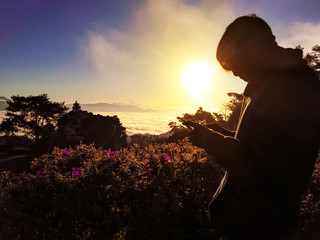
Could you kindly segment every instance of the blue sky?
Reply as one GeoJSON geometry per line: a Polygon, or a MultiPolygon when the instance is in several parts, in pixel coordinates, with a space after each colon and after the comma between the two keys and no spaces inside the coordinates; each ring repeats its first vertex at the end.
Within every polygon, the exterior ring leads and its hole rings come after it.
{"type": "Polygon", "coordinates": [[[48,94],[51,99],[71,103],[77,100],[81,103],[110,102],[119,102],[136,104],[144,106],[154,106],[181,107],[196,104],[217,106],[225,101],[226,93],[230,91],[242,91],[245,85],[242,81],[222,71],[215,60],[215,47],[226,26],[238,16],[251,13],[255,13],[266,20],[273,30],[279,44],[285,47],[293,47],[299,44],[305,47],[306,51],[310,51],[311,45],[320,44],[320,1],[316,0],[293,1],[229,0],[224,1],[204,0],[79,0],[0,0],[0,96],[48,94]],[[215,73],[212,90],[206,101],[198,102],[190,97],[183,88],[179,77],[187,64],[194,61],[203,61],[212,65],[215,73]]]}
{"type": "Polygon", "coordinates": [[[41,0],[32,0],[28,1],[22,0],[9,1],[5,0],[0,2],[0,17],[1,27],[0,31],[1,49],[1,69],[9,67],[29,68],[34,67],[39,67],[45,69],[64,64],[76,56],[77,48],[77,41],[83,37],[87,30],[94,29],[96,24],[105,24],[108,26],[121,29],[129,20],[130,12],[135,7],[139,7],[139,1],[107,1],[97,0],[93,1],[83,0],[70,1],[52,0],[45,1],[41,0]]]}

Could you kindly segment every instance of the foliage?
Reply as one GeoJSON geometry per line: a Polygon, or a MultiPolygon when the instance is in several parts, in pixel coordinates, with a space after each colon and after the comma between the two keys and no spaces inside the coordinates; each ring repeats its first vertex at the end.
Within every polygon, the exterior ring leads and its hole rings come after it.
{"type": "MultiPolygon", "coordinates": [[[[196,122],[200,124],[206,125],[211,128],[210,126],[217,125],[221,126],[223,128],[227,129],[231,131],[235,131],[240,115],[241,108],[243,99],[243,95],[238,93],[232,92],[228,93],[229,101],[223,105],[223,113],[214,113],[216,112],[211,113],[206,111],[201,107],[197,110],[195,114],[184,113],[181,117],[176,117],[181,124],[185,121],[191,121],[196,122]]],[[[189,135],[188,129],[184,126],[175,122],[170,122],[169,126],[171,129],[171,135],[169,138],[169,142],[175,142],[184,138],[189,135]]]]}
{"type": "MultiPolygon", "coordinates": [[[[0,178],[0,239],[208,239],[212,238],[212,231],[209,226],[207,211],[208,203],[222,176],[223,172],[202,149],[195,147],[186,140],[178,143],[160,144],[155,144],[142,147],[135,145],[116,151],[97,149],[92,145],[81,144],[75,148],[63,149],[55,148],[51,154],[47,154],[35,159],[32,163],[32,174],[25,174],[15,175],[9,172],[2,172],[0,178]]],[[[303,234],[308,240],[312,231],[319,224],[320,188],[320,163],[318,159],[309,194],[304,201],[301,209],[303,224],[303,234]]]]}
{"type": "Polygon", "coordinates": [[[306,54],[305,59],[309,65],[311,67],[312,67],[318,76],[319,79],[320,77],[320,46],[318,45],[316,45],[312,47],[312,52],[306,54]]]}
{"type": "Polygon", "coordinates": [[[212,234],[208,224],[207,209],[208,203],[222,175],[222,170],[216,166],[203,150],[192,146],[187,140],[178,143],[162,144],[157,144],[141,147],[134,145],[115,152],[108,150],[96,149],[91,145],[82,144],[76,147],[63,150],[56,147],[53,152],[36,159],[32,163],[33,174],[26,174],[14,175],[8,172],[2,172],[0,179],[0,215],[5,217],[0,219],[0,239],[7,239],[181,239],[205,239],[212,234]]]}
{"type": "Polygon", "coordinates": [[[128,141],[131,145],[133,144],[137,144],[140,146],[146,146],[150,144],[151,143],[162,143],[167,142],[168,138],[170,135],[171,134],[167,132],[167,133],[157,135],[155,134],[134,134],[130,136],[128,141]]]}
{"type": "MultiPolygon", "coordinates": [[[[304,55],[304,59],[307,63],[316,73],[319,79],[320,77],[320,46],[318,45],[316,45],[312,47],[312,51],[304,55]]],[[[299,45],[295,48],[303,50],[304,48],[299,45]]]]}
{"type": "MultiPolygon", "coordinates": [[[[225,121],[223,120],[221,115],[216,113],[211,114],[211,113],[206,111],[201,107],[199,107],[195,114],[184,113],[181,117],[177,117],[178,120],[181,124],[185,121],[191,121],[199,123],[204,125],[216,123],[219,124],[225,124],[225,121]]],[[[171,135],[169,138],[169,142],[175,142],[179,140],[183,139],[188,136],[190,132],[188,128],[182,125],[175,122],[171,122],[170,121],[169,126],[171,129],[171,135]]]]}
{"type": "MultiPolygon", "coordinates": [[[[195,114],[184,113],[182,117],[176,117],[180,122],[189,121],[193,121],[205,125],[217,124],[230,130],[235,131],[236,127],[240,114],[243,99],[243,95],[238,93],[230,92],[227,94],[229,98],[228,102],[223,105],[223,113],[214,113],[216,112],[211,113],[203,110],[203,108],[199,107],[195,114]]],[[[172,130],[177,130],[182,128],[181,125],[177,125],[174,121],[168,124],[172,130]]]]}
{"type": "Polygon", "coordinates": [[[109,116],[95,115],[86,111],[82,111],[80,106],[75,103],[72,110],[59,119],[57,132],[55,141],[57,145],[61,147],[74,146],[82,142],[88,144],[94,143],[95,146],[98,147],[118,149],[127,145],[126,139],[127,137],[125,129],[117,116],[109,116]]]}
{"type": "Polygon", "coordinates": [[[202,124],[206,124],[215,123],[217,120],[210,112],[204,111],[202,107],[199,107],[195,114],[192,114],[184,113],[182,117],[177,117],[180,123],[181,122],[187,121],[187,120],[196,122],[202,124]]]}
{"type": "Polygon", "coordinates": [[[65,113],[67,109],[64,105],[64,103],[54,102],[50,101],[46,94],[41,94],[43,95],[25,97],[17,95],[18,96],[12,96],[10,101],[7,102],[8,104],[6,116],[1,125],[0,130],[8,135],[12,134],[13,135],[20,130],[23,134],[28,137],[34,139],[36,144],[40,141],[49,136],[55,128],[57,124],[59,118],[65,113]]]}
{"type": "Polygon", "coordinates": [[[243,98],[243,94],[236,93],[234,92],[229,92],[231,93],[227,93],[228,97],[230,98],[228,102],[223,105],[224,109],[228,112],[229,112],[228,119],[225,125],[224,126],[229,128],[231,130],[236,130],[236,128],[240,115],[243,98]]]}
{"type": "Polygon", "coordinates": [[[80,111],[81,110],[81,106],[80,105],[76,100],[74,104],[73,103],[72,111],[80,111]]]}
{"type": "Polygon", "coordinates": [[[319,227],[320,225],[320,217],[319,219],[320,213],[320,155],[319,153],[311,181],[310,187],[308,193],[306,197],[302,202],[301,212],[302,226],[302,232],[306,240],[307,239],[319,239],[320,233],[319,227]]]}

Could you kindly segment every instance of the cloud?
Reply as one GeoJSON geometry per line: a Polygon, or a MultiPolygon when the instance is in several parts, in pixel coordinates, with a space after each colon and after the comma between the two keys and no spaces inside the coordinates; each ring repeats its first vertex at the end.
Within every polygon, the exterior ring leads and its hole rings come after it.
{"type": "Polygon", "coordinates": [[[319,46],[320,42],[320,23],[300,22],[295,22],[295,23],[288,27],[287,29],[288,29],[280,40],[279,45],[287,47],[294,47],[300,45],[305,48],[305,53],[311,51],[311,49],[314,45],[318,44],[319,46]]]}
{"type": "Polygon", "coordinates": [[[120,31],[116,29],[104,28],[89,31],[85,45],[86,55],[101,77],[108,80],[108,84],[115,90],[128,86],[127,93],[132,98],[140,100],[144,98],[151,102],[174,102],[185,101],[186,97],[182,92],[180,76],[185,66],[191,61],[202,60],[217,65],[215,58],[215,49],[227,23],[221,25],[221,15],[227,11],[231,19],[233,17],[229,7],[221,5],[209,6],[210,1],[203,1],[198,5],[191,5],[179,0],[148,0],[145,5],[136,11],[127,26],[126,30],[120,31]]]}
{"type": "Polygon", "coordinates": [[[127,52],[126,52],[119,48],[115,45],[110,42],[103,36],[96,33],[89,32],[89,37],[88,46],[90,58],[94,66],[98,69],[102,71],[103,71],[107,68],[112,68],[128,64],[130,60],[130,56],[128,56],[127,52]]]}

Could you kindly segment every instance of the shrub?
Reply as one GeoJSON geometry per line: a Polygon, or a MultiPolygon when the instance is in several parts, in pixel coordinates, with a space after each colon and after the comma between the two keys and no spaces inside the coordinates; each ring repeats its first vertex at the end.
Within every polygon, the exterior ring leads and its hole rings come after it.
{"type": "Polygon", "coordinates": [[[207,214],[207,205],[222,175],[222,170],[215,165],[202,149],[194,147],[188,141],[182,141],[178,143],[162,144],[155,144],[142,147],[135,145],[113,152],[94,148],[94,146],[81,144],[75,148],[63,149],[55,148],[51,154],[47,154],[35,159],[32,163],[33,174],[26,174],[14,175],[8,172],[1,173],[0,215],[5,217],[0,220],[1,239],[136,239],[206,239],[211,233],[209,226],[207,214]]]}
{"type": "Polygon", "coordinates": [[[108,149],[108,148],[117,149],[127,146],[126,137],[127,139],[126,131],[122,124],[117,116],[103,116],[98,114],[96,115],[92,113],[85,111],[79,110],[77,107],[73,106],[73,110],[65,114],[60,118],[57,126],[58,128],[56,132],[54,141],[56,146],[57,145],[60,147],[73,146],[73,147],[77,145],[81,142],[88,144],[94,143],[94,146],[103,148],[108,149]]]}
{"type": "MultiPolygon", "coordinates": [[[[154,144],[143,147],[135,145],[116,151],[97,149],[92,145],[80,144],[74,148],[64,149],[55,148],[52,153],[44,155],[32,161],[32,173],[16,175],[9,172],[2,172],[0,176],[0,239],[182,239],[211,239],[213,234],[209,226],[207,214],[207,206],[222,176],[223,172],[203,150],[192,145],[187,140],[176,143],[154,144]]],[[[308,196],[303,202],[301,210],[302,228],[304,239],[316,239],[316,230],[319,223],[320,207],[320,163],[318,159],[308,196]]]]}
{"type": "Polygon", "coordinates": [[[301,220],[302,225],[301,228],[304,239],[312,240],[319,239],[320,233],[319,227],[320,225],[320,155],[319,153],[311,181],[310,187],[307,195],[302,202],[301,211],[301,220]]]}

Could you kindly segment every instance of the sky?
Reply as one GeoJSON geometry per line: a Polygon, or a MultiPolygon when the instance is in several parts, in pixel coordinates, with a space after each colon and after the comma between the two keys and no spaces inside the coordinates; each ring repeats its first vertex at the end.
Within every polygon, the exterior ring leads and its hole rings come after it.
{"type": "Polygon", "coordinates": [[[305,48],[305,53],[310,51],[312,46],[320,43],[320,0],[279,0],[275,1],[249,0],[227,0],[223,1],[213,0],[0,0],[0,96],[20,95],[25,96],[47,93],[50,100],[69,103],[76,101],[80,103],[98,103],[98,102],[131,104],[159,109],[170,109],[203,106],[209,110],[216,111],[227,99],[227,92],[242,92],[246,84],[242,80],[222,70],[214,56],[218,42],[228,24],[238,16],[254,13],[264,19],[271,27],[279,45],[285,47],[293,47],[300,45],[305,48]],[[195,98],[189,94],[181,78],[183,72],[189,64],[197,61],[204,62],[212,67],[212,77],[208,90],[201,98],[195,98]]]}

